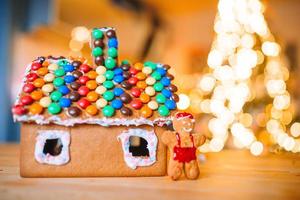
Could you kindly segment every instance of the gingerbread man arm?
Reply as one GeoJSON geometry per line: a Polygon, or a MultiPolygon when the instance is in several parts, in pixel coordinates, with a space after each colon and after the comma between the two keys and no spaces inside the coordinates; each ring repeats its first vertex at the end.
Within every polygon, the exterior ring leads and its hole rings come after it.
{"type": "Polygon", "coordinates": [[[206,140],[206,136],[199,134],[194,134],[194,143],[196,147],[198,147],[204,144],[206,140]]]}
{"type": "Polygon", "coordinates": [[[163,144],[167,145],[167,146],[171,143],[172,139],[173,136],[174,138],[174,133],[170,131],[165,131],[162,135],[161,139],[162,139],[163,144]]]}

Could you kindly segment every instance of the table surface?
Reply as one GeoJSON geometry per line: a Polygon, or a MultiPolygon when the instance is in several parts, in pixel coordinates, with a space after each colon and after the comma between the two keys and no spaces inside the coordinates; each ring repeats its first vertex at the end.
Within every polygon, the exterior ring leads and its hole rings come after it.
{"type": "Polygon", "coordinates": [[[0,144],[0,199],[37,199],[41,200],[54,199],[82,199],[86,200],[91,199],[152,199],[182,199],[186,200],[191,199],[249,199],[253,200],[266,199],[300,199],[300,155],[288,153],[276,154],[268,154],[258,157],[251,156],[248,151],[236,150],[227,150],[217,153],[211,153],[205,154],[205,161],[200,165],[201,173],[200,178],[195,181],[182,180],[176,181],[172,181],[167,177],[116,178],[21,178],[19,175],[19,145],[15,144],[0,144]]]}

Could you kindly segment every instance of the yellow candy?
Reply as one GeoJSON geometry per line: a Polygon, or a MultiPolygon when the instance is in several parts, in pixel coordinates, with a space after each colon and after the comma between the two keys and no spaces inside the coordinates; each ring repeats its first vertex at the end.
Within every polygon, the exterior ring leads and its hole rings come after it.
{"type": "Polygon", "coordinates": [[[45,93],[49,93],[52,92],[54,88],[53,84],[49,83],[50,84],[46,84],[42,87],[42,91],[45,93]]]}
{"type": "Polygon", "coordinates": [[[145,93],[150,96],[154,96],[155,95],[155,91],[153,87],[148,86],[147,88],[146,86],[145,93]]]}
{"type": "Polygon", "coordinates": [[[36,81],[35,79],[33,83],[35,87],[39,88],[43,86],[45,82],[43,79],[39,78],[36,79],[36,81]]]}
{"type": "Polygon", "coordinates": [[[102,98],[98,100],[97,99],[96,104],[97,108],[100,108],[98,109],[105,107],[107,105],[107,101],[104,99],[102,98]]]}
{"type": "Polygon", "coordinates": [[[146,78],[146,74],[142,72],[140,72],[136,74],[136,78],[139,80],[144,80],[146,78]]]}
{"type": "Polygon", "coordinates": [[[29,108],[29,112],[34,115],[36,114],[40,114],[43,110],[43,108],[39,103],[36,103],[32,104],[29,108]]]}
{"type": "Polygon", "coordinates": [[[142,70],[143,73],[147,74],[151,74],[152,73],[152,69],[149,67],[144,67],[142,70]]]}
{"type": "Polygon", "coordinates": [[[146,84],[149,85],[153,85],[156,81],[153,77],[148,77],[146,80],[146,84]]]}
{"type": "Polygon", "coordinates": [[[151,101],[147,104],[148,106],[151,110],[156,110],[158,107],[158,103],[155,101],[151,101]]]}
{"type": "Polygon", "coordinates": [[[92,90],[97,88],[97,86],[98,86],[96,81],[92,80],[88,80],[90,81],[87,81],[86,86],[90,89],[92,90]]]}
{"type": "Polygon", "coordinates": [[[43,68],[40,68],[37,70],[37,74],[43,76],[47,74],[48,73],[48,69],[45,67],[41,67],[43,68]]]}
{"type": "Polygon", "coordinates": [[[58,69],[58,65],[54,63],[53,63],[49,65],[48,68],[49,70],[53,71],[57,69],[58,69]]]}
{"type": "Polygon", "coordinates": [[[144,81],[138,81],[137,84],[136,84],[138,88],[144,89],[148,86],[147,85],[144,81]]]}
{"type": "Polygon", "coordinates": [[[98,75],[96,71],[89,71],[86,75],[91,79],[95,79],[98,75]]]}
{"type": "Polygon", "coordinates": [[[103,66],[98,66],[96,69],[96,73],[100,75],[102,75],[106,72],[106,68],[103,66]]]}
{"type": "Polygon", "coordinates": [[[99,112],[98,111],[97,107],[93,105],[89,105],[86,109],[86,112],[91,115],[95,115],[99,112]]]}
{"type": "Polygon", "coordinates": [[[96,92],[92,91],[87,94],[87,99],[92,102],[95,102],[98,98],[98,94],[96,92]]]}
{"type": "Polygon", "coordinates": [[[138,70],[142,70],[143,66],[143,64],[141,63],[136,63],[135,65],[134,63],[134,68],[138,70]]]}
{"type": "Polygon", "coordinates": [[[43,96],[43,95],[42,91],[38,90],[33,91],[31,94],[30,94],[32,98],[32,99],[36,100],[40,100],[43,96]]]}
{"type": "Polygon", "coordinates": [[[50,73],[46,74],[44,77],[44,81],[47,82],[52,82],[54,80],[55,76],[54,74],[50,73]]]}
{"type": "Polygon", "coordinates": [[[95,91],[97,93],[101,95],[102,94],[107,90],[104,86],[98,86],[95,91]]]}
{"type": "Polygon", "coordinates": [[[45,97],[41,98],[39,102],[42,107],[48,107],[51,103],[52,102],[50,97],[45,97]]]}
{"type": "Polygon", "coordinates": [[[106,77],[103,75],[98,75],[96,78],[96,82],[101,84],[102,83],[106,80],[106,77]]]}

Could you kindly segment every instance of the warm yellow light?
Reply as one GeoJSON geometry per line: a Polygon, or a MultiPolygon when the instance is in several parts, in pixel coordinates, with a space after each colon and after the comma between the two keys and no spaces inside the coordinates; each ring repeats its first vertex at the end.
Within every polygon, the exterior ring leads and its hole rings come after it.
{"type": "Polygon", "coordinates": [[[210,113],[211,112],[210,107],[210,100],[208,99],[206,99],[202,101],[200,105],[200,107],[203,113],[210,113]]]}
{"type": "Polygon", "coordinates": [[[248,113],[244,113],[239,116],[239,121],[246,127],[250,127],[252,125],[253,119],[251,115],[251,114],[248,113]]]}
{"type": "Polygon", "coordinates": [[[211,151],[216,152],[218,152],[222,150],[224,146],[224,141],[222,139],[218,138],[214,138],[210,141],[209,145],[209,149],[210,147],[211,151]]]}
{"type": "Polygon", "coordinates": [[[290,104],[290,96],[286,94],[282,95],[279,95],[275,97],[273,103],[275,108],[279,110],[283,110],[288,108],[290,104]]]}
{"type": "Polygon", "coordinates": [[[215,85],[216,81],[216,80],[213,76],[209,75],[206,75],[202,77],[200,81],[199,85],[202,91],[207,92],[208,92],[212,91],[215,85]]]}
{"type": "Polygon", "coordinates": [[[209,53],[207,62],[209,67],[214,68],[218,66],[222,65],[223,60],[223,56],[222,53],[216,50],[213,50],[209,53]]]}
{"type": "Polygon", "coordinates": [[[190,105],[190,101],[189,97],[185,94],[179,94],[179,102],[177,104],[177,108],[180,110],[186,110],[190,105]]]}
{"type": "Polygon", "coordinates": [[[261,142],[255,141],[257,142],[253,142],[250,148],[251,155],[252,154],[256,156],[261,155],[261,154],[263,151],[263,144],[261,142]]]}
{"type": "Polygon", "coordinates": [[[77,40],[72,39],[71,41],[70,39],[69,46],[72,51],[80,51],[83,47],[83,43],[77,40]]]}
{"type": "Polygon", "coordinates": [[[286,85],[284,81],[282,80],[269,80],[267,83],[266,88],[267,86],[267,90],[270,96],[281,95],[279,94],[284,94],[286,90],[286,85]]]}
{"type": "Polygon", "coordinates": [[[267,41],[263,43],[262,46],[262,50],[265,55],[270,56],[278,56],[278,55],[280,51],[280,46],[275,42],[271,42],[267,41]]]}
{"type": "Polygon", "coordinates": [[[300,123],[298,122],[294,122],[296,123],[293,123],[290,129],[290,132],[293,137],[299,137],[300,135],[300,123]]]}
{"type": "Polygon", "coordinates": [[[86,27],[82,26],[80,26],[73,28],[73,29],[71,34],[73,39],[81,42],[88,42],[90,39],[90,32],[86,27]]]}

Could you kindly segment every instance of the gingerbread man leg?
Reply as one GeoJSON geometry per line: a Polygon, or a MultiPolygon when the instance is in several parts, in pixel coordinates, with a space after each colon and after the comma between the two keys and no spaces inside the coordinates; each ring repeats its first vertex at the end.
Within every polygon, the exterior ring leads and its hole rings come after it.
{"type": "Polygon", "coordinates": [[[193,160],[188,163],[185,163],[184,169],[186,177],[189,179],[197,179],[200,173],[198,165],[197,160],[193,160]]]}
{"type": "Polygon", "coordinates": [[[170,159],[168,167],[168,175],[174,180],[178,180],[180,177],[183,171],[183,163],[179,163],[179,162],[172,159],[170,159]]]}

